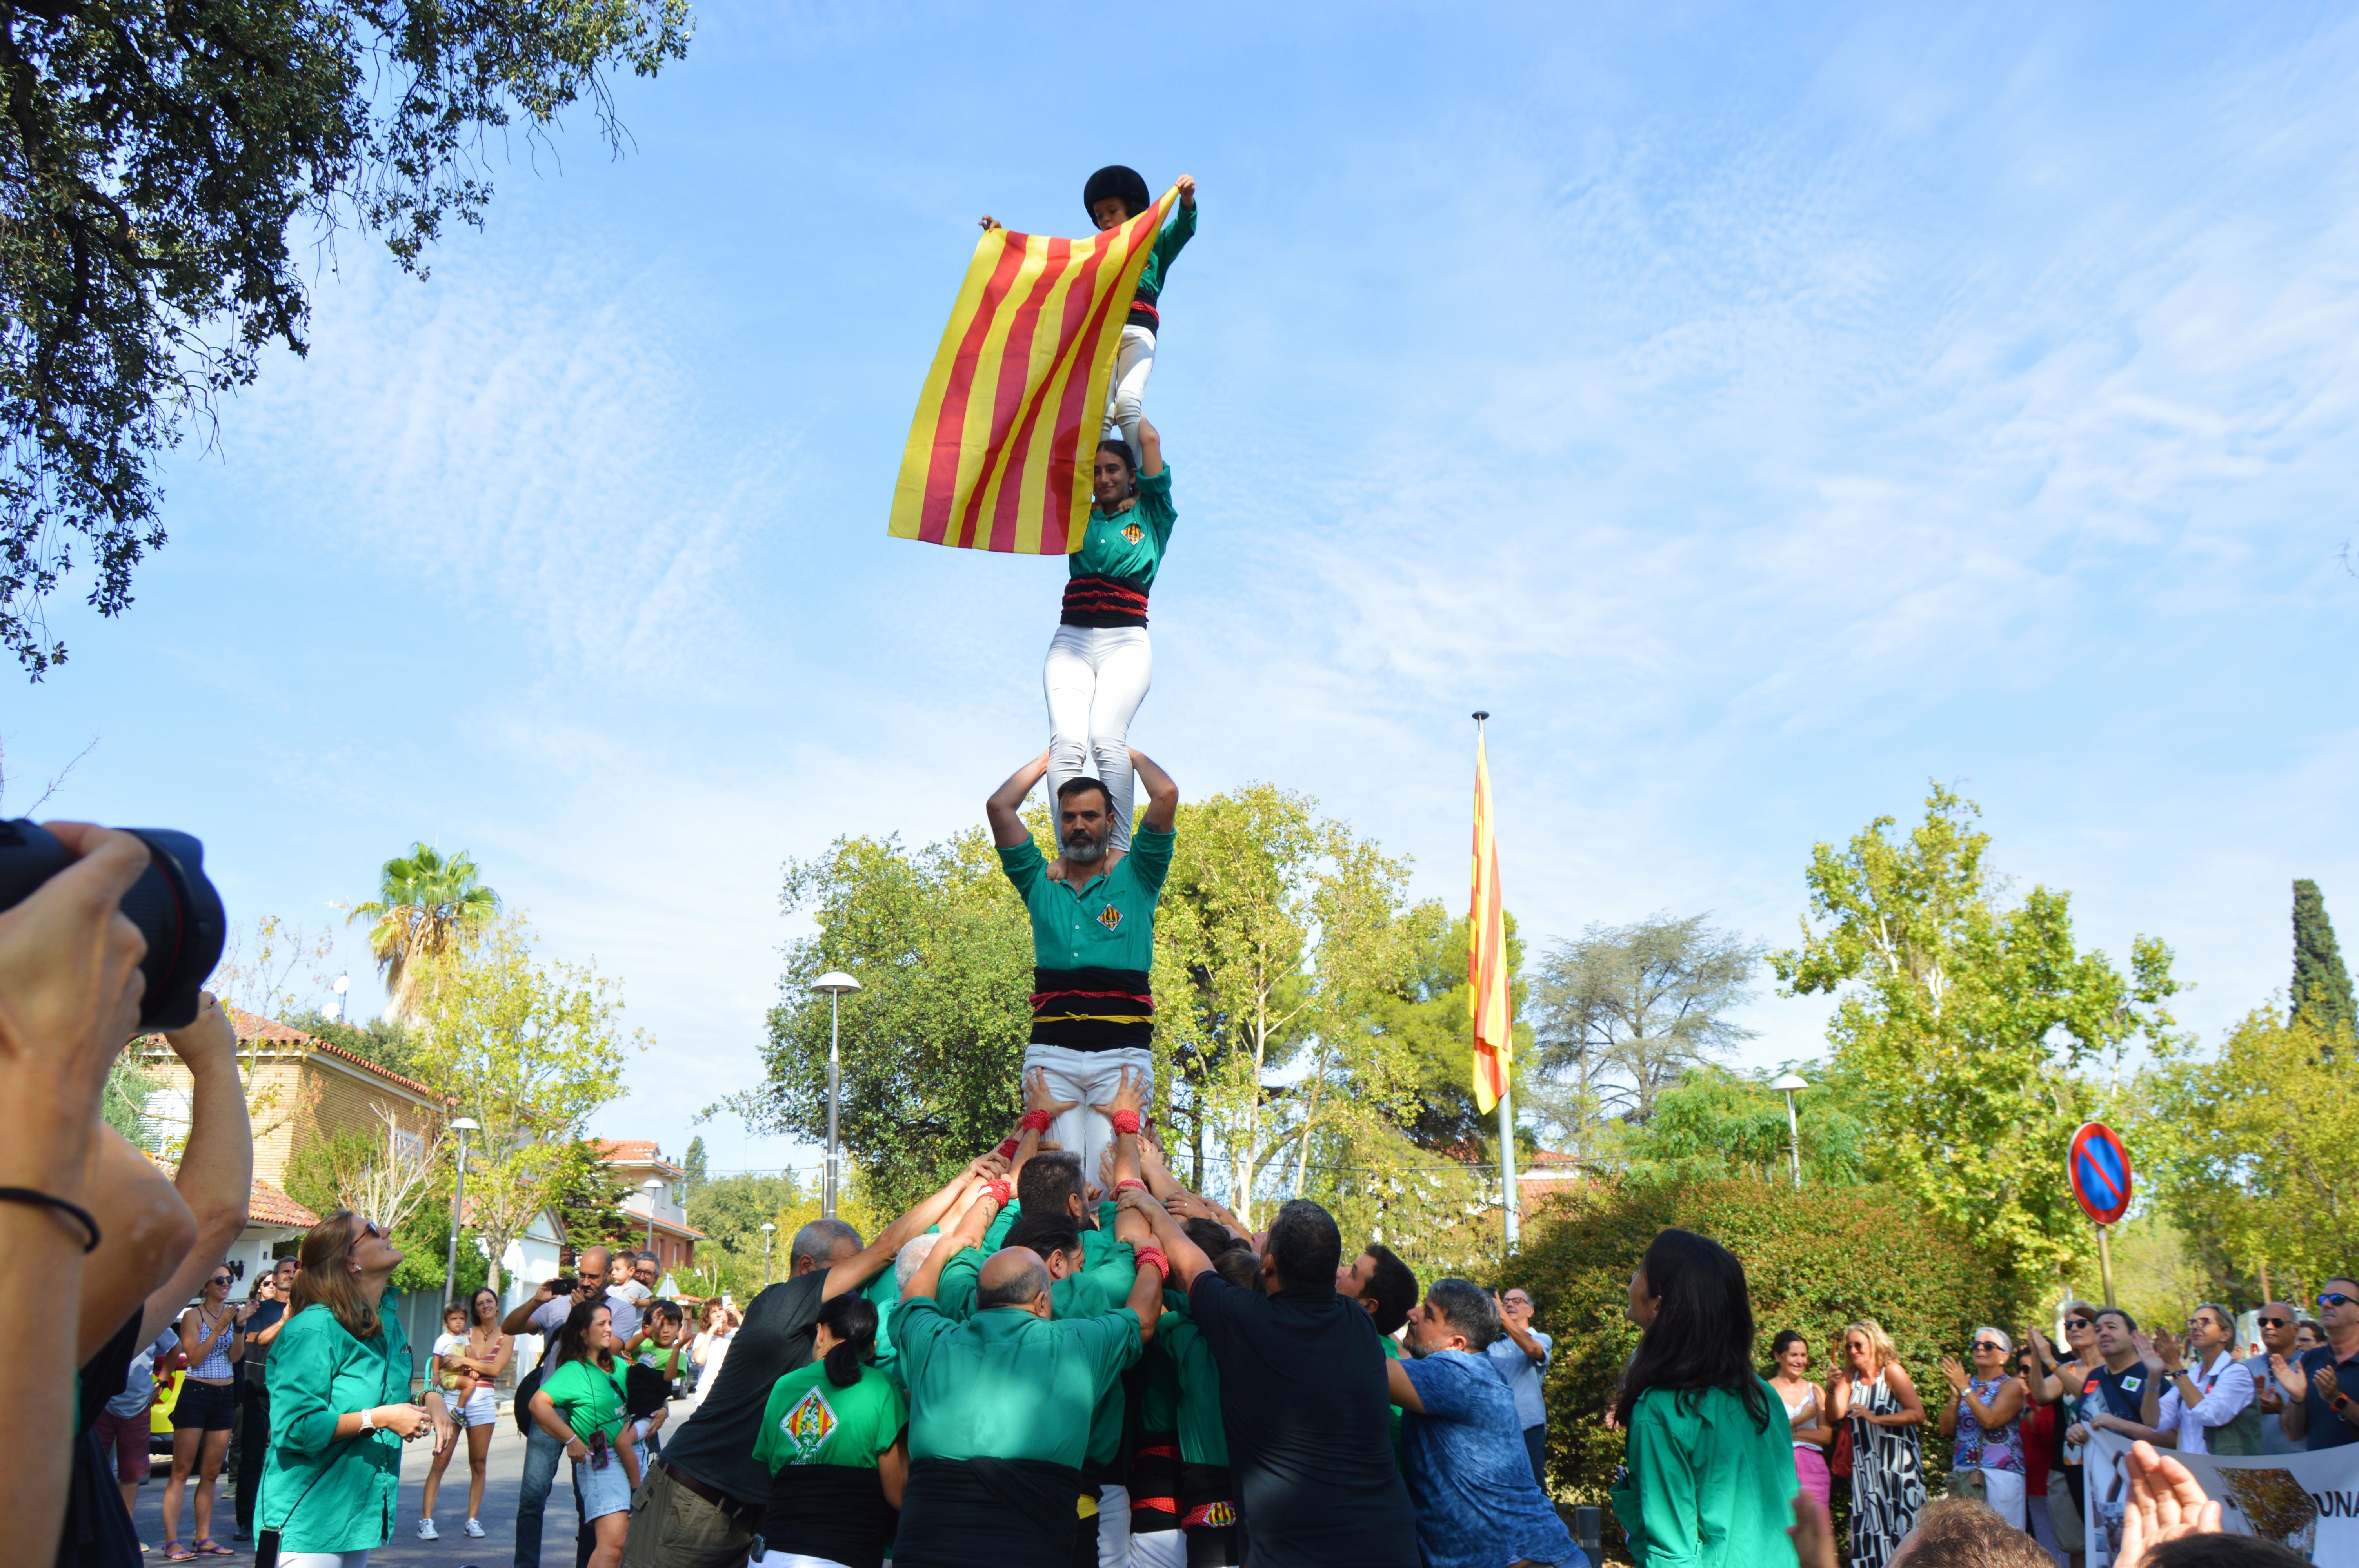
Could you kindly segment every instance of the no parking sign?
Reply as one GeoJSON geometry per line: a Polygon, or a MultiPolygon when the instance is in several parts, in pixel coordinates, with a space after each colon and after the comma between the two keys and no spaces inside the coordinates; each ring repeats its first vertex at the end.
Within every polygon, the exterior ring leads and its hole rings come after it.
{"type": "Polygon", "coordinates": [[[2092,1121],[2078,1128],[2067,1151],[2068,1180],[2080,1205],[2096,1224],[2104,1227],[2118,1223],[2129,1205],[2132,1193],[2131,1160],[2120,1137],[2103,1123],[2092,1121]]]}

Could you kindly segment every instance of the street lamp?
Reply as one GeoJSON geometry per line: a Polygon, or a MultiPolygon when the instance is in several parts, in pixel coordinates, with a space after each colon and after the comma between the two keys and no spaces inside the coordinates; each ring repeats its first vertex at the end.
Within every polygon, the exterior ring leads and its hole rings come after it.
{"type": "Polygon", "coordinates": [[[811,983],[810,989],[831,996],[831,1050],[828,1078],[828,1125],[821,1217],[832,1220],[837,1217],[839,1154],[838,1150],[838,1108],[840,1080],[840,996],[863,989],[857,980],[842,971],[829,971],[811,983]]]}
{"type": "Polygon", "coordinates": [[[651,1253],[656,1211],[659,1194],[663,1191],[665,1184],[660,1179],[650,1177],[641,1184],[647,1195],[648,1206],[646,1249],[651,1253]]]}
{"type": "Polygon", "coordinates": [[[1789,1152],[1794,1186],[1798,1189],[1802,1185],[1799,1155],[1799,1130],[1793,1098],[1795,1092],[1808,1089],[1811,1086],[1796,1073],[1788,1072],[1773,1081],[1767,1087],[1785,1093],[1789,1117],[1789,1152]]]}
{"type": "Polygon", "coordinates": [[[351,984],[348,973],[341,973],[331,985],[336,998],[336,1022],[342,1023],[349,1022],[347,998],[351,984]]]}
{"type": "Polygon", "coordinates": [[[773,1237],[777,1227],[774,1222],[766,1221],[760,1227],[764,1237],[765,1249],[765,1289],[768,1287],[771,1281],[771,1249],[773,1237]]]}
{"type": "MultiPolygon", "coordinates": [[[[446,1258],[446,1301],[455,1300],[455,1261],[460,1227],[462,1216],[467,1134],[481,1128],[473,1119],[462,1116],[450,1124],[451,1130],[459,1135],[459,1144],[449,1247],[446,1258]]],[[[469,1313],[470,1325],[474,1322],[472,1308],[469,1313]]]]}

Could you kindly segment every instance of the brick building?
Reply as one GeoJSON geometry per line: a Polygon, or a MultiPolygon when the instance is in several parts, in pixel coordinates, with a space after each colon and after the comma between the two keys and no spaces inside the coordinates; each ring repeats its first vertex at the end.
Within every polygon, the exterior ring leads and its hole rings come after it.
{"type": "Polygon", "coordinates": [[[664,1159],[655,1141],[599,1140],[593,1141],[616,1180],[629,1190],[620,1206],[634,1220],[633,1233],[616,1240],[627,1242],[632,1250],[653,1249],[665,1274],[693,1267],[695,1243],[705,1236],[686,1223],[682,1186],[684,1169],[664,1159]],[[651,1192],[647,1184],[651,1181],[658,1184],[651,1192]]]}

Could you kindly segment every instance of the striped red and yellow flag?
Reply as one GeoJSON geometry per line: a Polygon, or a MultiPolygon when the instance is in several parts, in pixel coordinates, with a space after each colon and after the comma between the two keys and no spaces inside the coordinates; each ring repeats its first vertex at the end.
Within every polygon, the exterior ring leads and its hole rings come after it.
{"type": "Polygon", "coordinates": [[[1091,503],[1091,461],[1103,424],[1112,367],[1137,280],[1177,193],[1176,187],[1146,212],[1085,241],[991,230],[980,239],[914,417],[895,493],[888,534],[957,547],[1044,555],[1074,552],[1082,546],[1091,503]]]}
{"type": "Polygon", "coordinates": [[[1512,1000],[1494,825],[1492,797],[1484,743],[1479,737],[1473,819],[1473,855],[1468,976],[1473,1041],[1473,1086],[1481,1112],[1491,1112],[1507,1090],[1512,1059],[1512,1000]]]}

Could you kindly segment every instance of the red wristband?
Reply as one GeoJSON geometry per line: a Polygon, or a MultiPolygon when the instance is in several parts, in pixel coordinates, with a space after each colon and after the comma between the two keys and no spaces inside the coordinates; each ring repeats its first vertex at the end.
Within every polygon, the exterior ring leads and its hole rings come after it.
{"type": "Polygon", "coordinates": [[[985,1184],[983,1190],[984,1195],[993,1197],[1001,1207],[1006,1207],[1010,1199],[1011,1190],[1009,1184],[1004,1180],[995,1179],[985,1184]]]}
{"type": "Polygon", "coordinates": [[[1045,1133],[1049,1128],[1053,1119],[1050,1113],[1044,1109],[1033,1109],[1026,1112],[1019,1121],[1019,1130],[1045,1133]]]}
{"type": "Polygon", "coordinates": [[[1161,1249],[1153,1248],[1143,1248],[1136,1250],[1136,1259],[1138,1265],[1144,1267],[1151,1263],[1167,1280],[1170,1273],[1170,1266],[1167,1256],[1161,1249]]]}
{"type": "Polygon", "coordinates": [[[1117,1110],[1113,1112],[1111,1117],[1114,1132],[1118,1135],[1136,1135],[1140,1130],[1140,1114],[1134,1110],[1117,1110]]]}
{"type": "Polygon", "coordinates": [[[1115,1190],[1117,1194],[1127,1188],[1137,1188],[1147,1191],[1147,1184],[1142,1180],[1135,1178],[1127,1178],[1117,1182],[1115,1190]]]}
{"type": "Polygon", "coordinates": [[[1006,1138],[996,1146],[995,1152],[1003,1158],[1011,1158],[1018,1152],[1021,1141],[1016,1137],[1006,1138]]]}

